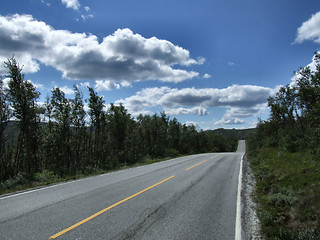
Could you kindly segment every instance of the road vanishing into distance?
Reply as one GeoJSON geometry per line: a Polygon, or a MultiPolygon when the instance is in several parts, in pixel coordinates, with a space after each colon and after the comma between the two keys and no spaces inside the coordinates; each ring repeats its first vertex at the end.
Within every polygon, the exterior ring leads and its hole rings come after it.
{"type": "Polygon", "coordinates": [[[87,178],[6,196],[0,197],[0,240],[14,239],[85,239],[149,239],[215,239],[230,240],[235,238],[238,186],[239,173],[241,158],[245,150],[245,142],[240,140],[237,152],[233,153],[222,153],[202,154],[183,157],[153,164],[87,178]]]}

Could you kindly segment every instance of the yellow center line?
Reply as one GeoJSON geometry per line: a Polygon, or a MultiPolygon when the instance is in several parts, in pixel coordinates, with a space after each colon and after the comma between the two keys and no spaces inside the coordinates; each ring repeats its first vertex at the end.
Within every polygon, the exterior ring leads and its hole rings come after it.
{"type": "Polygon", "coordinates": [[[206,162],[208,160],[204,160],[206,161],[201,162],[190,167],[184,170],[186,170],[187,171],[193,168],[206,162]]]}
{"type": "Polygon", "coordinates": [[[121,204],[143,193],[165,182],[175,177],[174,175],[170,177],[151,186],[137,193],[133,194],[133,195],[122,200],[104,209],[85,219],[69,227],[50,237],[49,239],[55,239],[62,235],[91,220],[96,217],[121,204]]]}
{"type": "Polygon", "coordinates": [[[219,155],[217,155],[212,157],[209,159],[213,159],[219,155]]]}

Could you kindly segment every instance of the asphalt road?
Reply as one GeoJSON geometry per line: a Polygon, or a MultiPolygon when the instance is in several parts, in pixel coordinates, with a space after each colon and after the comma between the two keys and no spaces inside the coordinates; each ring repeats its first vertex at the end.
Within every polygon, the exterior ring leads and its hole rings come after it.
{"type": "Polygon", "coordinates": [[[167,161],[121,171],[61,184],[8,196],[0,197],[0,239],[4,240],[11,239],[93,239],[219,239],[227,240],[235,239],[236,208],[240,162],[245,148],[245,141],[240,141],[237,153],[217,153],[196,155],[178,158],[167,161]]]}

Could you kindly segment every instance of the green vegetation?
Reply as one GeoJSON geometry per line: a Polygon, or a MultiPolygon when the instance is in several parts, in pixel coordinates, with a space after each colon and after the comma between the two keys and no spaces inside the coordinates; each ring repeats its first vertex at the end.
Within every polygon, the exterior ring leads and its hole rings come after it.
{"type": "Polygon", "coordinates": [[[24,79],[21,68],[14,58],[6,60],[5,65],[8,71],[9,89],[4,89],[2,80],[0,77],[0,119],[1,123],[0,132],[0,194],[15,189],[20,189],[76,178],[87,175],[96,174],[138,164],[145,164],[169,157],[208,152],[226,152],[235,151],[237,144],[237,137],[233,134],[226,136],[210,131],[197,131],[195,127],[179,123],[175,118],[171,119],[164,113],[151,115],[141,115],[134,119],[127,111],[123,105],[116,106],[112,104],[106,109],[104,99],[89,87],[89,99],[84,100],[81,91],[74,85],[74,99],[67,99],[63,91],[58,88],[52,89],[51,95],[46,97],[46,102],[42,105],[37,104],[40,94],[32,84],[24,79]],[[83,109],[86,101],[88,105],[88,113],[83,109]]]}
{"type": "Polygon", "coordinates": [[[296,153],[284,152],[278,148],[264,148],[257,152],[250,152],[249,159],[257,181],[256,190],[256,196],[258,203],[258,215],[262,225],[262,231],[268,239],[320,239],[320,203],[319,199],[320,195],[320,168],[319,159],[315,162],[312,156],[306,153],[296,153]]]}
{"type": "Polygon", "coordinates": [[[270,97],[268,102],[271,109],[271,115],[269,121],[260,121],[254,134],[250,135],[247,142],[249,151],[248,157],[257,180],[256,191],[256,198],[258,205],[258,215],[262,225],[262,231],[267,239],[286,239],[290,240],[303,239],[320,239],[320,144],[320,62],[320,56],[317,52],[314,58],[317,70],[313,71],[308,67],[303,68],[298,72],[296,85],[282,87],[274,97],[270,97]]]}

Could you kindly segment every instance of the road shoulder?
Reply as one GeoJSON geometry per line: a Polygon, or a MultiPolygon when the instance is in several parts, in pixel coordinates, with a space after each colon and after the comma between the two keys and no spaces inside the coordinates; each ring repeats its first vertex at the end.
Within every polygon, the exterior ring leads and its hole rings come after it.
{"type": "Polygon", "coordinates": [[[260,222],[257,216],[256,209],[257,209],[256,204],[253,199],[253,196],[256,182],[254,176],[247,160],[246,156],[245,154],[243,158],[242,169],[242,178],[241,201],[241,214],[242,222],[241,220],[242,236],[242,240],[264,240],[260,233],[260,222]]]}

